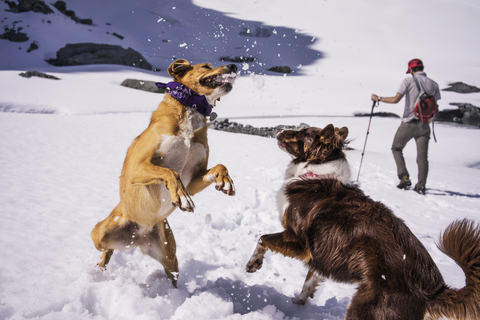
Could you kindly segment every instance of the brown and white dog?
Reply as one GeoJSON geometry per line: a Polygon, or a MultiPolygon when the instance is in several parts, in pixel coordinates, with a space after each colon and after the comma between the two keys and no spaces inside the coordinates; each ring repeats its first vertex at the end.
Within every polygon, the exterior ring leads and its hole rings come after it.
{"type": "MultiPolygon", "coordinates": [[[[98,265],[104,269],[115,249],[121,250],[138,245],[143,253],[159,261],[175,287],[178,279],[178,266],[175,240],[166,218],[178,207],[183,211],[193,212],[194,204],[190,197],[215,182],[216,189],[231,196],[235,195],[235,189],[226,167],[219,164],[208,170],[209,145],[208,147],[206,116],[191,107],[184,105],[172,97],[173,93],[165,95],[164,99],[153,113],[149,125],[132,143],[127,152],[120,179],[120,201],[107,218],[96,225],[91,234],[95,247],[103,252],[101,261],[98,265]]],[[[171,64],[168,71],[176,83],[186,86],[200,96],[204,95],[210,107],[218,99],[231,91],[237,70],[236,65],[228,65],[214,68],[208,63],[192,65],[183,58],[171,64]]]]}
{"type": "Polygon", "coordinates": [[[346,127],[339,129],[330,124],[323,129],[309,128],[298,131],[286,130],[278,133],[277,138],[280,147],[291,155],[293,160],[287,170],[281,205],[283,217],[284,232],[262,235],[246,267],[247,272],[255,272],[261,268],[264,256],[268,249],[304,261],[310,270],[300,295],[294,302],[303,304],[308,297],[312,297],[319,282],[325,277],[341,282],[358,284],[358,289],[347,308],[346,319],[401,319],[405,320],[446,318],[467,320],[480,319],[480,227],[469,220],[454,221],[445,231],[438,245],[439,249],[455,261],[466,273],[466,286],[459,290],[449,288],[445,283],[439,270],[425,248],[400,218],[382,203],[374,201],[363,193],[357,186],[349,183],[348,164],[343,150],[348,132],[346,127]]]}

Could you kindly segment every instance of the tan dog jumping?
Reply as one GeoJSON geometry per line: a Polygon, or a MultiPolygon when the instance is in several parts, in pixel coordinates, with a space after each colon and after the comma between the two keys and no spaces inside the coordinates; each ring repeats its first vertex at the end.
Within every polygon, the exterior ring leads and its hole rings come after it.
{"type": "MultiPolygon", "coordinates": [[[[231,196],[235,195],[235,189],[226,167],[221,163],[207,170],[209,151],[206,118],[209,112],[203,112],[195,102],[192,106],[185,105],[171,95],[175,92],[171,90],[153,113],[149,125],[132,143],[127,152],[120,179],[120,201],[107,218],[96,225],[91,234],[95,247],[103,252],[101,261],[98,265],[103,268],[107,265],[115,249],[122,250],[137,245],[143,253],[159,261],[163,266],[167,275],[171,278],[173,285],[177,286],[178,270],[175,239],[166,219],[178,206],[182,211],[194,212],[194,204],[190,197],[214,183],[217,189],[231,196]]],[[[237,68],[234,64],[214,68],[208,63],[192,65],[183,58],[172,63],[168,71],[175,81],[168,84],[176,84],[187,91],[179,93],[183,98],[188,92],[197,98],[205,95],[207,106],[211,109],[214,102],[232,90],[237,68]]]]}

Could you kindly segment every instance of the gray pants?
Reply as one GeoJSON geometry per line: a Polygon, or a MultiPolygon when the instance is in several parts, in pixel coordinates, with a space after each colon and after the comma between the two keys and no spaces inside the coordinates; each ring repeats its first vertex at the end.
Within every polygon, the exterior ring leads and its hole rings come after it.
{"type": "Polygon", "coordinates": [[[428,147],[430,136],[430,128],[428,122],[421,124],[423,123],[419,122],[407,122],[409,123],[402,122],[395,135],[392,147],[393,154],[397,168],[397,173],[400,180],[404,175],[409,176],[403,155],[403,150],[407,143],[413,138],[415,139],[417,148],[418,181],[415,187],[425,187],[428,174],[428,147]]]}

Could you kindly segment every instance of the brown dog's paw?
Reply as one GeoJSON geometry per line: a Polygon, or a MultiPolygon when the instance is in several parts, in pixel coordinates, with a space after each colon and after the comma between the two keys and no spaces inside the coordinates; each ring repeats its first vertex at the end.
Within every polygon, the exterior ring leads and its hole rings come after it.
{"type": "Polygon", "coordinates": [[[250,260],[247,264],[246,268],[246,272],[250,273],[254,273],[262,268],[263,262],[263,255],[257,256],[259,255],[253,255],[250,260]]]}

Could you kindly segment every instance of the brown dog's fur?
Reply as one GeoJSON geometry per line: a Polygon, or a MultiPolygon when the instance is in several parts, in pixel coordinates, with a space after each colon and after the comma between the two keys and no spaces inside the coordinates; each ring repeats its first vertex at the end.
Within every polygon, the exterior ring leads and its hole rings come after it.
{"type": "MultiPolygon", "coordinates": [[[[190,197],[215,182],[217,189],[229,195],[235,195],[235,189],[226,167],[220,164],[207,170],[209,152],[206,117],[190,107],[185,106],[167,93],[155,112],[153,112],[149,126],[133,141],[127,152],[120,179],[120,202],[106,219],[97,224],[91,234],[95,247],[103,253],[99,266],[105,268],[115,248],[120,250],[133,246],[139,246],[142,252],[157,260],[163,265],[168,276],[172,279],[172,283],[176,286],[178,271],[175,240],[166,218],[178,207],[184,211],[194,212],[194,205],[190,197]]],[[[232,90],[231,80],[237,70],[235,64],[214,68],[208,63],[192,65],[186,60],[181,59],[172,63],[167,72],[177,81],[201,95],[205,95],[210,104],[232,90]]]]}
{"type": "MultiPolygon", "coordinates": [[[[254,272],[261,268],[264,255],[268,249],[304,261],[309,268],[309,273],[298,302],[302,303],[315,292],[315,287],[324,276],[340,282],[357,284],[358,288],[347,310],[346,319],[395,319],[412,320],[445,318],[460,320],[480,319],[480,227],[469,220],[456,221],[447,228],[439,242],[439,248],[462,268],[466,276],[466,286],[459,290],[450,289],[445,283],[437,267],[426,249],[400,218],[382,203],[374,201],[363,193],[357,186],[340,181],[333,173],[328,177],[297,176],[288,180],[284,188],[284,232],[263,235],[258,242],[256,249],[246,267],[248,272],[254,272]]],[[[345,156],[342,150],[348,129],[339,129],[329,125],[323,129],[311,128],[298,131],[285,130],[277,135],[279,146],[293,157],[292,166],[315,171],[331,162],[346,162],[345,156]]]]}

